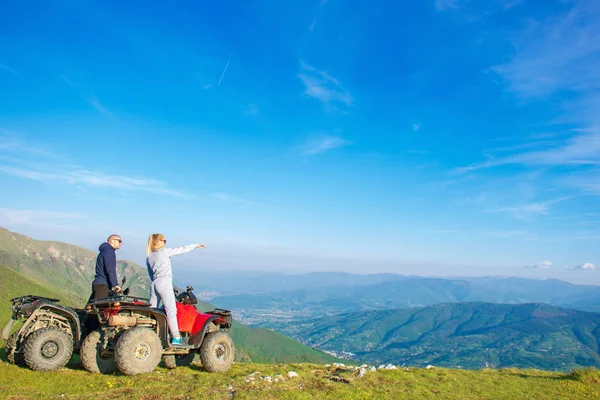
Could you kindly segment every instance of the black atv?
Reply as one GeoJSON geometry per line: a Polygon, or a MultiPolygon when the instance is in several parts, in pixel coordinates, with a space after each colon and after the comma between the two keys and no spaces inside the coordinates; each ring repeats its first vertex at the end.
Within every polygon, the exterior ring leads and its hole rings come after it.
{"type": "MultiPolygon", "coordinates": [[[[81,344],[86,337],[97,316],[90,314],[91,308],[88,304],[85,309],[75,309],[58,304],[59,300],[30,294],[11,299],[12,307],[12,317],[2,332],[2,338],[6,345],[7,361],[13,364],[28,366],[31,370],[42,371],[56,370],[65,366],[69,361],[73,353],[79,353],[81,344]],[[20,328],[11,334],[12,330],[19,322],[23,322],[20,328]]],[[[111,291],[110,296],[115,296],[111,291]]],[[[124,278],[122,284],[126,283],[124,278]]]]}

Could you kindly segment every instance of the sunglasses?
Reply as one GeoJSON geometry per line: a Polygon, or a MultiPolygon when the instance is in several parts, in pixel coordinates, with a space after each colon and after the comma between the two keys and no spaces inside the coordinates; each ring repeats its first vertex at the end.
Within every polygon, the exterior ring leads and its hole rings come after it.
{"type": "Polygon", "coordinates": [[[167,241],[166,239],[165,239],[160,239],[160,241],[164,242],[166,245],[167,241]]]}
{"type": "Polygon", "coordinates": [[[120,243],[122,243],[122,239],[113,239],[111,240],[118,241],[120,243]]]}

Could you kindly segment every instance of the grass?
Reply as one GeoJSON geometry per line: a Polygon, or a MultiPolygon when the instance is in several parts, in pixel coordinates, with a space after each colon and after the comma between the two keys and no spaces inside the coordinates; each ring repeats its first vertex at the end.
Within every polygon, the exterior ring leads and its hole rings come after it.
{"type": "Polygon", "coordinates": [[[75,294],[69,293],[65,290],[46,287],[38,283],[28,279],[23,275],[0,264],[0,330],[12,316],[10,299],[14,297],[30,294],[60,299],[60,305],[76,307],[83,307],[85,300],[75,294]]]}
{"type": "Polygon", "coordinates": [[[593,369],[576,370],[570,373],[512,369],[491,370],[485,369],[479,371],[437,368],[429,369],[403,369],[368,372],[360,379],[355,371],[345,371],[316,364],[236,364],[225,374],[207,373],[197,364],[172,370],[157,368],[153,373],[135,376],[124,376],[117,373],[109,375],[89,374],[76,361],[58,372],[36,372],[0,361],[0,396],[9,399],[44,399],[49,398],[72,399],[201,399],[389,399],[516,399],[600,399],[600,371],[593,369]],[[269,376],[273,379],[280,374],[284,380],[269,382],[261,377],[269,376]],[[295,371],[300,377],[288,378],[288,371],[295,371]],[[249,377],[254,372],[258,372],[252,381],[249,377]]]}

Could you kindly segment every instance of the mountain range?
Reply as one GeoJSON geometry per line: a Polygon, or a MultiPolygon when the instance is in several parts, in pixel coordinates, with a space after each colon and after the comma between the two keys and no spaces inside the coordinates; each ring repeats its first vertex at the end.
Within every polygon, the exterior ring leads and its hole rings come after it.
{"type": "MultiPolygon", "coordinates": [[[[265,293],[248,293],[212,297],[211,301],[238,311],[243,319],[250,323],[255,315],[264,310],[278,310],[288,312],[290,316],[303,319],[306,315],[321,316],[358,311],[419,307],[441,303],[462,302],[484,302],[514,304],[537,302],[586,311],[600,311],[600,286],[584,285],[577,285],[554,279],[541,280],[512,277],[490,277],[442,279],[388,274],[362,275],[340,274],[341,280],[336,285],[333,273],[322,274],[316,273],[296,278],[296,282],[271,286],[267,279],[261,287],[265,293]],[[298,280],[309,284],[302,289],[283,291],[282,287],[296,288],[300,284],[298,280]],[[322,282],[314,284],[308,280],[322,282]]],[[[278,276],[278,280],[294,280],[294,277],[278,276]]]]}
{"type": "Polygon", "coordinates": [[[562,370],[585,366],[600,367],[600,314],[561,308],[545,304],[501,304],[469,302],[440,304],[419,308],[392,310],[382,310],[336,315],[291,324],[274,322],[270,327],[315,347],[352,353],[362,361],[380,364],[390,363],[404,365],[425,366],[429,364],[437,366],[474,369],[487,367],[494,368],[511,367],[562,370]]]}

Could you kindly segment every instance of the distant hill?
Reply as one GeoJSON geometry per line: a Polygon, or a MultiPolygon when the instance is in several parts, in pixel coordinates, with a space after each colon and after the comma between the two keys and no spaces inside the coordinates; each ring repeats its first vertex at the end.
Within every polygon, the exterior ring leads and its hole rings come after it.
{"type": "Polygon", "coordinates": [[[272,324],[272,328],[298,339],[304,343],[324,349],[355,353],[358,359],[375,363],[390,363],[420,366],[429,365],[475,369],[486,367],[503,367],[536,368],[551,370],[567,370],[575,367],[600,366],[600,314],[559,308],[543,304],[525,304],[517,305],[482,303],[453,303],[435,305],[422,308],[374,311],[331,316],[293,324],[272,324]]]}
{"type": "Polygon", "coordinates": [[[253,271],[202,271],[202,281],[193,283],[194,287],[200,290],[217,291],[222,295],[242,294],[260,294],[278,292],[289,292],[301,290],[320,290],[331,287],[371,285],[398,280],[410,279],[412,277],[389,273],[365,274],[356,274],[344,272],[314,272],[298,274],[288,274],[277,272],[253,271]]]}
{"type": "MultiPolygon", "coordinates": [[[[217,296],[211,300],[224,307],[242,311],[246,321],[246,313],[252,315],[257,310],[281,310],[299,314],[304,319],[306,315],[319,316],[365,310],[393,309],[424,306],[442,303],[475,301],[514,304],[535,302],[588,311],[600,311],[600,286],[577,285],[558,280],[542,280],[511,277],[507,278],[495,277],[454,279],[390,276],[386,274],[387,280],[374,284],[342,284],[315,289],[311,287],[300,290],[288,291],[280,291],[276,286],[268,289],[277,291],[269,293],[217,296]]],[[[373,275],[367,281],[377,280],[373,275]]]]}
{"type": "MultiPolygon", "coordinates": [[[[61,242],[45,241],[38,241],[26,236],[0,228],[0,330],[11,316],[9,298],[27,294],[37,294],[61,299],[61,304],[82,309],[89,296],[94,273],[96,253],[80,247],[61,242]]],[[[279,333],[260,328],[250,328],[236,322],[230,333],[238,350],[237,355],[238,361],[268,362],[310,362],[319,363],[340,361],[329,355],[306,346],[279,333]]],[[[131,286],[132,294],[147,297],[150,283],[146,269],[130,261],[118,260],[118,275],[127,277],[126,287],[131,286]]],[[[211,303],[199,302],[198,308],[203,311],[215,309],[211,303]]]]}

